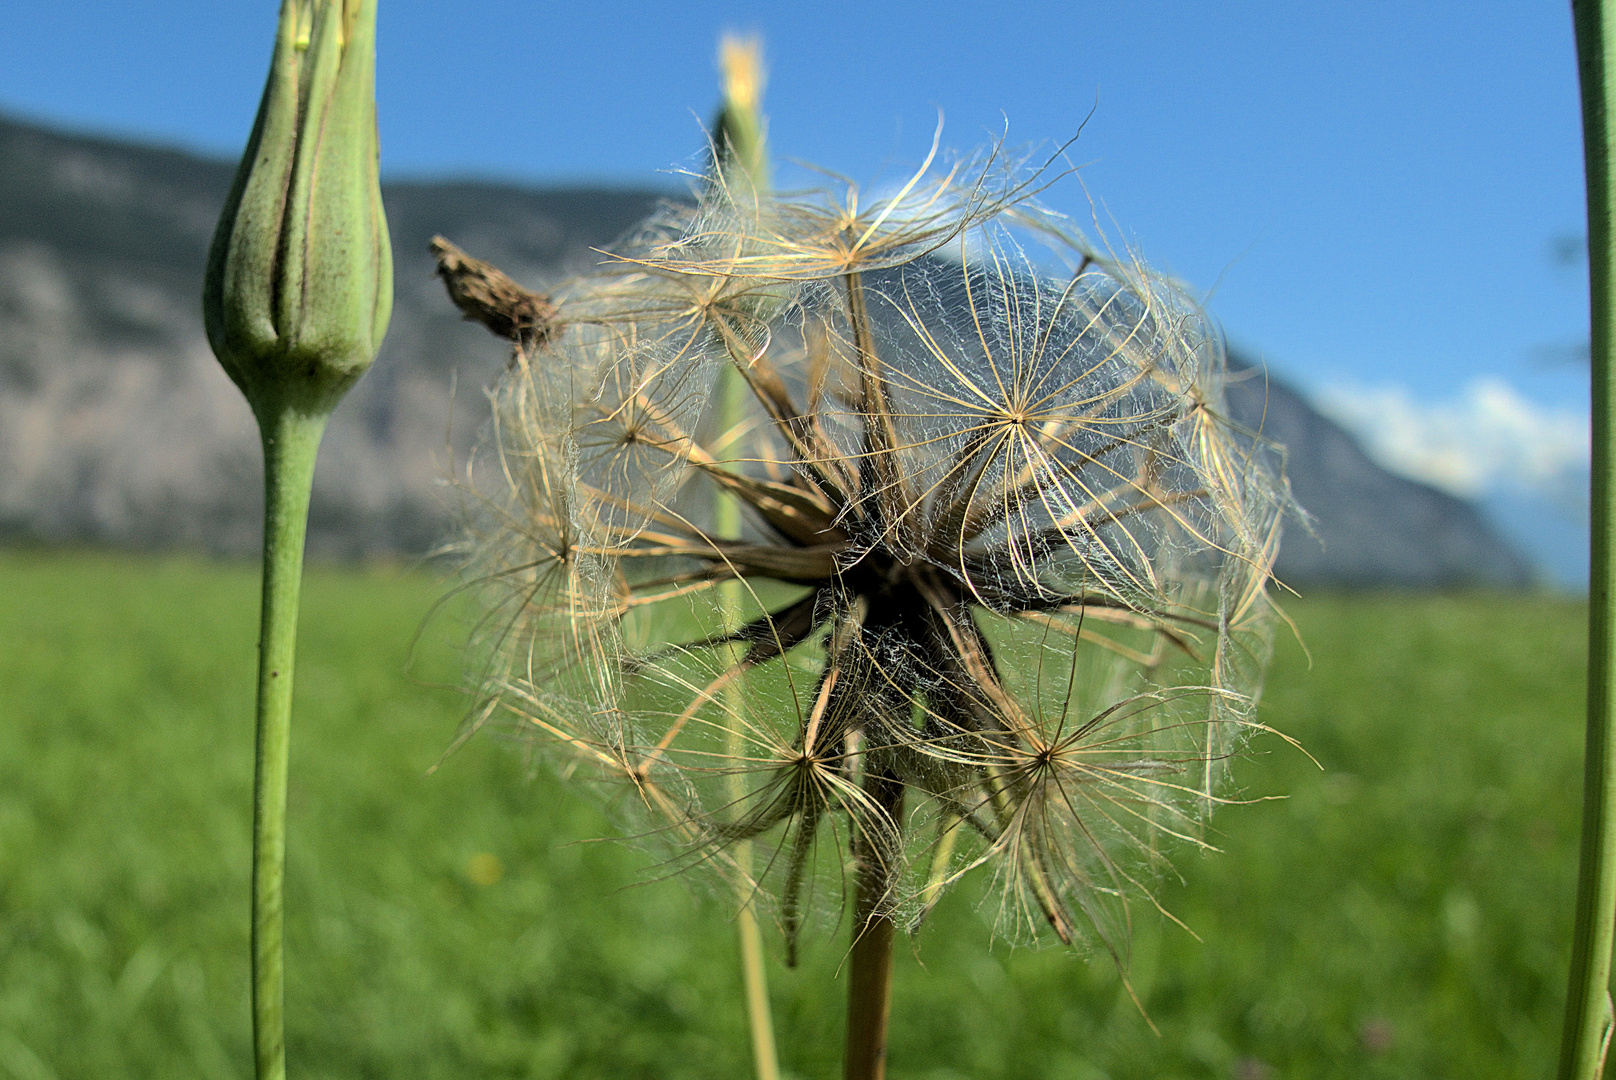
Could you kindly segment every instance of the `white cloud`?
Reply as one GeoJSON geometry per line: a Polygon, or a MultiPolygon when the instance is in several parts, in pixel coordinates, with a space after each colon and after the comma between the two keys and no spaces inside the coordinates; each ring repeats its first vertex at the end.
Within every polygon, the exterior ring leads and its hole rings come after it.
{"type": "Polygon", "coordinates": [[[1590,443],[1589,419],[1585,411],[1544,406],[1525,397],[1503,379],[1489,376],[1472,379],[1458,398],[1432,403],[1417,401],[1404,386],[1390,385],[1374,387],[1332,386],[1318,395],[1318,407],[1358,436],[1369,455],[1386,468],[1468,498],[1504,488],[1549,493],[1563,489],[1569,476],[1587,469],[1590,443]]]}

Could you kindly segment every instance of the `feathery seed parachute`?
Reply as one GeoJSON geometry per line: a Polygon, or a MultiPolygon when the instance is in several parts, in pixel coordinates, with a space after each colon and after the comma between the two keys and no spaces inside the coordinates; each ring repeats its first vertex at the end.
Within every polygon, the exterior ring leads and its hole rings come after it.
{"type": "Polygon", "coordinates": [[[482,718],[513,717],[575,777],[595,780],[674,861],[736,878],[779,924],[790,956],[813,913],[842,909],[855,869],[877,883],[876,910],[912,927],[948,886],[977,867],[994,878],[997,928],[1014,939],[1052,932],[1122,955],[1130,897],[1143,897],[1166,840],[1196,845],[1227,758],[1249,730],[1276,609],[1265,590],[1289,498],[1276,449],[1226,416],[1222,339],[1190,298],[1136,261],[1103,254],[1032,200],[1039,181],[994,152],[936,175],[927,164],[893,197],[862,204],[858,190],[766,197],[714,183],[698,206],[666,210],[599,267],[555,293],[559,321],[544,348],[521,352],[497,389],[489,447],[500,478],[474,548],[474,577],[492,607],[481,634],[491,657],[482,718]],[[739,372],[745,400],[715,408],[724,368],[739,372]]]}

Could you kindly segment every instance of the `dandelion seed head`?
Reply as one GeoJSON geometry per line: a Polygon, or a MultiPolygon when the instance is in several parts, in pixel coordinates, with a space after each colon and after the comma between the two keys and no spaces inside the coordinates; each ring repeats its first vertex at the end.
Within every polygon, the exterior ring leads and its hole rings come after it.
{"type": "Polygon", "coordinates": [[[718,175],[695,206],[667,208],[592,272],[556,292],[560,331],[497,386],[489,453],[498,465],[474,572],[489,596],[487,697],[577,774],[594,778],[674,870],[701,866],[736,881],[774,916],[793,956],[800,933],[849,898],[849,853],[881,882],[879,910],[913,926],[954,882],[982,867],[997,928],[1017,941],[1047,932],[1123,955],[1130,912],[1170,848],[1198,844],[1227,759],[1250,729],[1275,609],[1266,591],[1282,518],[1292,511],[1278,449],[1226,417],[1222,338],[1195,302],[1139,261],[1099,251],[1032,200],[1046,177],[1000,147],[939,167],[936,152],[893,194],[870,202],[845,182],[821,192],[733,197],[718,175]],[[718,424],[712,401],[724,369],[743,380],[747,401],[718,424]],[[722,525],[724,506],[741,508],[739,532],[722,525]]]}

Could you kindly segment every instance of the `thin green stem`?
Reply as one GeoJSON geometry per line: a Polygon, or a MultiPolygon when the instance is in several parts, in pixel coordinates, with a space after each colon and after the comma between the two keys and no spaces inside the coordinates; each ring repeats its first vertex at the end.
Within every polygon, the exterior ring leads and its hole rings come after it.
{"type": "Polygon", "coordinates": [[[1613,930],[1616,926],[1616,742],[1613,736],[1613,623],[1611,483],[1614,454],[1610,426],[1613,407],[1611,378],[1612,320],[1616,305],[1612,273],[1613,207],[1610,170],[1611,148],[1616,142],[1616,118],[1610,113],[1610,89],[1616,82],[1616,0],[1574,0],[1573,9],[1583,110],[1591,309],[1591,408],[1592,430],[1587,721],[1584,781],[1584,804],[1576,917],[1559,1072],[1560,1080],[1593,1080],[1603,1073],[1612,1020],[1609,986],[1613,930]]]}
{"type": "MultiPolygon", "coordinates": [[[[764,950],[753,903],[751,873],[751,842],[743,841],[734,846],[733,856],[737,865],[738,912],[736,922],[749,1027],[757,1080],[778,1080],[779,1069],[764,962],[764,950]]],[[[747,385],[737,370],[727,365],[719,374],[717,418],[718,439],[713,451],[721,457],[731,445],[743,414],[747,385]]],[[[719,538],[738,539],[741,531],[740,501],[725,491],[717,491],[713,530],[719,538]]],[[[726,753],[737,758],[747,753],[739,722],[745,705],[743,688],[733,681],[726,691],[726,704],[736,718],[729,726],[726,753]]],[[[731,582],[719,588],[725,629],[732,630],[742,624],[743,596],[739,583],[731,582]]],[[[743,775],[736,772],[731,781],[731,797],[738,803],[745,795],[743,775]]],[[[731,663],[740,663],[739,647],[731,646],[731,663]]]]}
{"type": "MultiPolygon", "coordinates": [[[[749,896],[741,896],[742,905],[737,920],[737,927],[755,1069],[758,1080],[778,1080],[779,1072],[771,1009],[764,966],[764,952],[760,930],[749,896]]],[[[749,887],[743,883],[743,891],[749,887]]]]}
{"type": "Polygon", "coordinates": [[[287,777],[298,608],[308,511],[316,455],[327,417],[279,406],[261,411],[259,419],[264,453],[266,494],[255,757],[251,931],[252,941],[252,1006],[255,1062],[257,1080],[285,1080],[284,1028],[283,893],[287,777]]]}

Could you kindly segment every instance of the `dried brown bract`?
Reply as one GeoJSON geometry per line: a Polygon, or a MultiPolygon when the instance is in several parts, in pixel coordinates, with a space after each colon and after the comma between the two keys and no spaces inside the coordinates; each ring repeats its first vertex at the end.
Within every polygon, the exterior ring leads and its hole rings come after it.
{"type": "Polygon", "coordinates": [[[471,257],[443,236],[435,236],[429,244],[437,264],[436,272],[444,282],[449,296],[466,320],[478,322],[495,335],[511,341],[517,350],[526,353],[549,344],[556,331],[556,308],[549,298],[529,291],[491,264],[471,257]]]}

